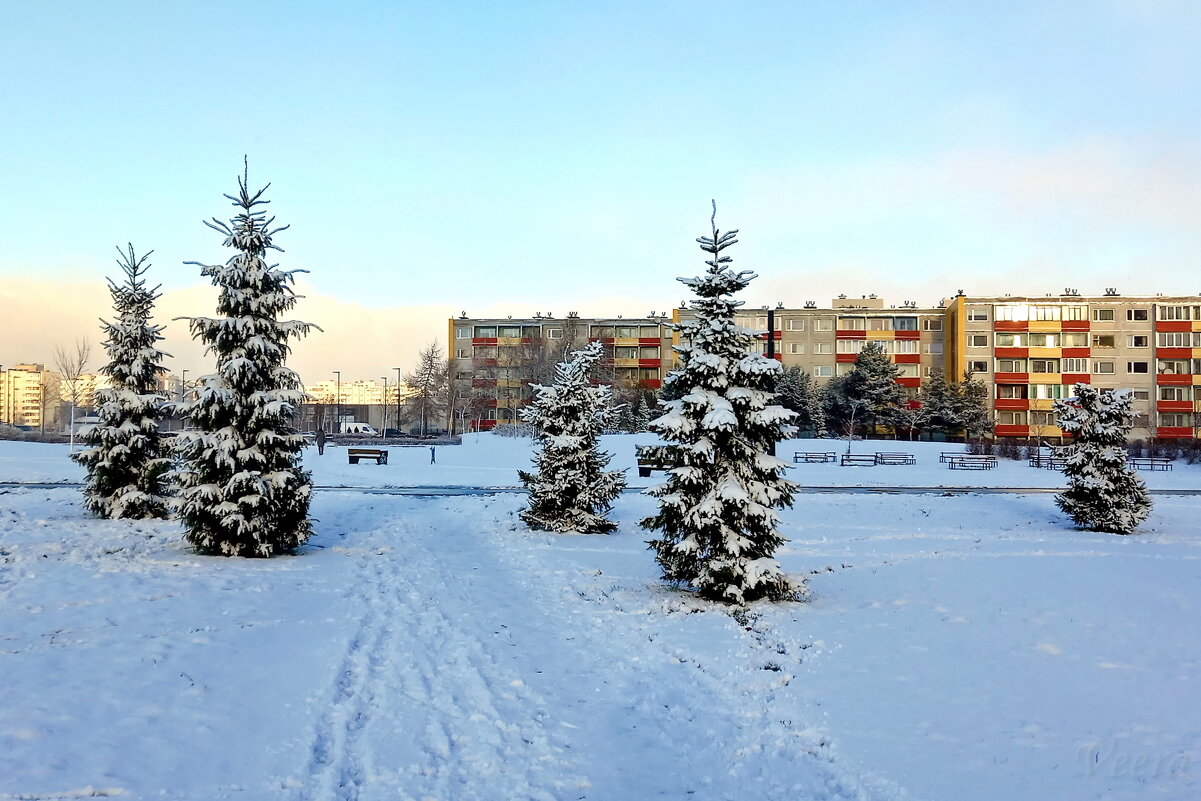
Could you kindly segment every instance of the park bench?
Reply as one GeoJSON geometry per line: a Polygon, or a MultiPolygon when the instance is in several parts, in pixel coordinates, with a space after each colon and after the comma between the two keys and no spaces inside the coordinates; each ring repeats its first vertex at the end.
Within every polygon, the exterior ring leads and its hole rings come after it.
{"type": "Polygon", "coordinates": [[[653,471],[665,471],[677,466],[675,460],[670,457],[670,453],[665,449],[673,446],[636,446],[636,454],[638,474],[641,477],[649,477],[653,471]]]}
{"type": "Polygon", "coordinates": [[[877,457],[873,454],[842,454],[840,461],[840,466],[857,465],[871,465],[873,466],[877,464],[877,457]]]}
{"type": "Polygon", "coordinates": [[[1154,471],[1170,471],[1174,468],[1171,460],[1163,457],[1128,457],[1128,465],[1130,468],[1140,470],[1144,469],[1154,471]]]}
{"type": "Polygon", "coordinates": [[[939,461],[943,463],[947,463],[949,459],[967,455],[973,455],[975,454],[970,454],[965,451],[955,451],[951,452],[940,452],[940,456],[939,461]]]}
{"type": "Polygon", "coordinates": [[[912,465],[916,464],[916,458],[912,453],[896,452],[875,452],[876,463],[882,465],[912,465]]]}
{"type": "Polygon", "coordinates": [[[1035,454],[1029,457],[1029,466],[1038,468],[1049,469],[1062,470],[1066,467],[1067,461],[1066,457],[1053,455],[1035,454]]]}
{"type": "Polygon", "coordinates": [[[360,459],[374,459],[377,464],[388,464],[388,449],[358,448],[347,448],[348,459],[350,464],[357,464],[360,459]]]}
{"type": "Polygon", "coordinates": [[[833,452],[794,452],[793,463],[818,463],[833,462],[837,459],[837,454],[833,452]]]}
{"type": "Polygon", "coordinates": [[[996,456],[984,455],[959,454],[950,456],[946,461],[949,469],[975,469],[980,470],[993,469],[997,464],[996,456]]]}

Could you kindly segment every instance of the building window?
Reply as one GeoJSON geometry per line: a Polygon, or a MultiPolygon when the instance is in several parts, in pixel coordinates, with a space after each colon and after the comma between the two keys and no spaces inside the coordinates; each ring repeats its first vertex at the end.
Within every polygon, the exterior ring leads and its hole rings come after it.
{"type": "Polygon", "coordinates": [[[1150,398],[1150,391],[1146,389],[1134,389],[1132,392],[1133,399],[1137,401],[1148,401],[1150,398]]]}
{"type": "Polygon", "coordinates": [[[924,352],[928,354],[943,354],[943,342],[929,342],[924,347],[924,352]]]}
{"type": "Polygon", "coordinates": [[[866,330],[866,319],[862,317],[840,317],[838,321],[838,326],[839,330],[866,330]]]}
{"type": "Polygon", "coordinates": [[[972,309],[968,311],[967,318],[970,321],[988,321],[989,317],[988,312],[984,309],[972,309]]]}
{"type": "Polygon", "coordinates": [[[787,345],[789,354],[802,354],[805,352],[803,343],[797,343],[788,343],[787,345]]]}
{"type": "Polygon", "coordinates": [[[818,319],[814,321],[813,331],[818,331],[827,332],[833,330],[833,321],[829,319],[818,319]]]}
{"type": "Polygon", "coordinates": [[[996,397],[999,399],[1026,399],[1028,396],[1028,389],[1026,385],[1019,384],[1017,385],[1008,385],[1002,384],[997,386],[997,392],[996,397]]]}
{"type": "Polygon", "coordinates": [[[855,364],[841,363],[836,365],[836,376],[843,376],[853,372],[855,364]]]}
{"type": "Polygon", "coordinates": [[[1159,401],[1179,402],[1191,401],[1191,387],[1169,386],[1162,386],[1158,388],[1158,397],[1159,401]]]}
{"type": "Polygon", "coordinates": [[[495,338],[497,335],[497,330],[495,326],[476,326],[474,330],[474,336],[477,338],[495,338]]]}
{"type": "Polygon", "coordinates": [[[1149,363],[1144,361],[1134,361],[1130,362],[1127,362],[1127,372],[1133,374],[1145,374],[1149,373],[1149,363]]]}
{"type": "Polygon", "coordinates": [[[1059,335],[1063,347],[1067,347],[1082,348],[1089,346],[1089,334],[1081,332],[1064,332],[1059,335]]]}
{"type": "Polygon", "coordinates": [[[1029,307],[1023,304],[1016,304],[1014,305],[999,305],[994,307],[995,319],[999,321],[1025,321],[1029,319],[1029,307]]]}
{"type": "Polygon", "coordinates": [[[1126,314],[1128,321],[1149,321],[1149,309],[1127,309],[1126,314]]]}
{"type": "Polygon", "coordinates": [[[1128,337],[1128,347],[1143,348],[1149,346],[1149,337],[1145,335],[1132,335],[1128,337]]]}
{"type": "Polygon", "coordinates": [[[456,327],[456,338],[462,339],[465,338],[471,338],[471,329],[467,327],[456,327]]]}
{"type": "Polygon", "coordinates": [[[1093,309],[1093,320],[1099,322],[1111,322],[1115,320],[1115,316],[1114,309],[1110,308],[1093,309]]]}
{"type": "Polygon", "coordinates": [[[1065,306],[1063,309],[1063,319],[1073,321],[1082,321],[1087,319],[1087,306],[1065,306]]]}
{"type": "Polygon", "coordinates": [[[1031,307],[1031,319],[1037,321],[1057,321],[1061,319],[1061,308],[1058,305],[1054,306],[1035,306],[1031,307]]]}
{"type": "Polygon", "coordinates": [[[456,358],[461,359],[466,359],[471,358],[471,353],[469,349],[465,348],[461,348],[456,350],[456,358]]]}
{"type": "Polygon", "coordinates": [[[988,372],[988,365],[987,361],[979,360],[977,361],[970,361],[967,363],[968,367],[967,368],[970,373],[984,373],[988,372]]]}
{"type": "Polygon", "coordinates": [[[475,346],[473,353],[473,357],[479,359],[494,359],[498,358],[498,350],[497,346],[475,346]]]}
{"type": "Polygon", "coordinates": [[[1192,415],[1179,413],[1161,413],[1159,416],[1159,425],[1162,427],[1183,427],[1185,428],[1192,427],[1192,415]]]}
{"type": "Polygon", "coordinates": [[[1031,359],[1030,362],[1031,367],[1030,372],[1035,373],[1049,373],[1058,374],[1060,371],[1060,364],[1058,359],[1031,359]]]}
{"type": "Polygon", "coordinates": [[[996,347],[1026,347],[1026,342],[1025,335],[1018,333],[1013,333],[997,332],[994,337],[996,347]]]}
{"type": "Polygon", "coordinates": [[[1161,320],[1170,320],[1180,321],[1201,319],[1201,307],[1197,306],[1158,306],[1158,318],[1161,320]]]}
{"type": "Polygon", "coordinates": [[[1157,335],[1157,346],[1163,348],[1180,348],[1201,347],[1201,332],[1159,332],[1157,335]]]}
{"type": "Polygon", "coordinates": [[[561,339],[563,336],[563,328],[548,328],[544,330],[546,338],[551,339],[561,339]]]}
{"type": "Polygon", "coordinates": [[[828,355],[833,354],[833,343],[829,342],[818,342],[814,344],[813,353],[817,355],[828,355]]]}
{"type": "Polygon", "coordinates": [[[920,366],[916,364],[899,364],[894,366],[898,368],[900,377],[919,377],[920,373],[920,366]]]}
{"type": "Polygon", "coordinates": [[[1081,374],[1089,372],[1088,359],[1082,358],[1066,358],[1062,360],[1062,373],[1081,374]]]}
{"type": "Polygon", "coordinates": [[[1111,349],[1115,347],[1115,337],[1112,335],[1092,335],[1092,348],[1111,349]]]}
{"type": "Polygon", "coordinates": [[[805,319],[788,319],[785,324],[785,330],[792,331],[805,331],[805,319]]]}
{"type": "Polygon", "coordinates": [[[1157,372],[1160,374],[1189,374],[1190,370],[1190,364],[1189,360],[1179,359],[1164,359],[1157,362],[1157,372]]]}
{"type": "Polygon", "coordinates": [[[929,331],[943,331],[943,321],[940,319],[924,319],[924,330],[929,331]]]}
{"type": "Polygon", "coordinates": [[[1027,336],[1028,347],[1041,347],[1052,348],[1059,347],[1059,335],[1055,333],[1029,333],[1027,336]]]}
{"type": "Polygon", "coordinates": [[[639,348],[638,355],[640,359],[660,359],[660,348],[657,346],[643,346],[639,348]]]}
{"type": "Polygon", "coordinates": [[[1029,388],[1029,398],[1034,399],[1046,400],[1049,399],[1061,399],[1066,397],[1070,397],[1073,387],[1066,387],[1060,384],[1031,384],[1029,388]]]}
{"type": "Polygon", "coordinates": [[[819,365],[813,367],[813,377],[828,378],[833,376],[834,372],[833,366],[827,365],[819,365]]]}
{"type": "Polygon", "coordinates": [[[1003,425],[1026,425],[1026,411],[999,411],[997,414],[997,423],[1003,425]]]}
{"type": "Polygon", "coordinates": [[[918,330],[917,321],[917,317],[897,317],[893,319],[893,330],[905,330],[914,331],[918,330]]]}
{"type": "Polygon", "coordinates": [[[1027,373],[1027,361],[1024,359],[996,359],[996,371],[1000,373],[1027,373]]]}
{"type": "Polygon", "coordinates": [[[1092,373],[1100,375],[1103,374],[1111,374],[1115,373],[1115,363],[1110,361],[1094,361],[1092,367],[1092,373]]]}
{"type": "Polygon", "coordinates": [[[837,342],[837,352],[841,354],[858,354],[866,344],[866,340],[839,339],[837,342]]]}
{"type": "Polygon", "coordinates": [[[521,334],[521,330],[520,326],[501,326],[496,330],[498,331],[497,336],[503,338],[520,338],[521,334]]]}
{"type": "Polygon", "coordinates": [[[892,318],[869,318],[867,321],[867,326],[868,330],[875,330],[880,331],[893,330],[893,322],[892,318]]]}
{"type": "Polygon", "coordinates": [[[919,342],[916,340],[896,340],[886,343],[892,346],[891,352],[902,354],[917,354],[919,351],[919,342]]]}
{"type": "Polygon", "coordinates": [[[988,347],[988,338],[987,334],[971,334],[968,338],[968,345],[971,347],[988,347]]]}

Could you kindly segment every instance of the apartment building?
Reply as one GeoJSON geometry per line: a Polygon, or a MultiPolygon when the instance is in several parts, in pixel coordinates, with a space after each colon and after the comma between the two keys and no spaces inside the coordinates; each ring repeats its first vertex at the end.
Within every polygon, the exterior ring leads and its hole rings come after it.
{"type": "Polygon", "coordinates": [[[993,400],[997,437],[1055,437],[1063,434],[1055,425],[1054,400],[1070,396],[1075,383],[1132,390],[1137,417],[1133,437],[1190,438],[1197,436],[1201,401],[1201,301],[1200,297],[1122,296],[1112,289],[1099,296],[1081,296],[1072,289],[1058,295],[982,297],[959,295],[946,303],[949,374],[960,375],[967,370],[988,385],[993,400]]]}
{"type": "Polygon", "coordinates": [[[527,318],[470,318],[465,315],[448,320],[452,414],[457,430],[472,428],[490,429],[499,423],[518,421],[518,409],[532,398],[531,384],[552,382],[554,365],[570,352],[597,338],[604,343],[607,352],[601,368],[607,381],[658,390],[667,371],[671,369],[673,336],[666,313],[653,312],[644,318],[584,318],[571,311],[564,317],[539,313],[527,318]]]}
{"type": "Polygon", "coordinates": [[[0,422],[8,425],[40,429],[47,427],[53,429],[58,419],[60,392],[60,379],[58,373],[46,370],[44,364],[26,363],[11,366],[5,370],[0,370],[0,422]]]}

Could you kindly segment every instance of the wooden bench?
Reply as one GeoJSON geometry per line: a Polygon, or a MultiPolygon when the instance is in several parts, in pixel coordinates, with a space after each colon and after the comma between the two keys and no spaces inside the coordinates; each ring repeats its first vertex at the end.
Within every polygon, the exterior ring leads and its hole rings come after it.
{"type": "Polygon", "coordinates": [[[875,452],[876,463],[882,465],[915,465],[917,460],[913,454],[901,452],[875,452]]]}
{"type": "Polygon", "coordinates": [[[1140,470],[1144,469],[1154,471],[1170,471],[1174,468],[1171,460],[1163,457],[1128,457],[1128,465],[1130,468],[1140,470]]]}
{"type": "Polygon", "coordinates": [[[649,477],[653,471],[667,471],[677,466],[676,461],[673,457],[675,446],[635,446],[638,475],[642,477],[649,477]]]}
{"type": "Polygon", "coordinates": [[[939,462],[946,463],[949,459],[968,455],[974,455],[964,451],[957,451],[953,452],[940,452],[939,462]]]}
{"type": "Polygon", "coordinates": [[[348,459],[350,464],[357,464],[360,459],[374,459],[377,464],[388,464],[388,449],[356,448],[347,448],[348,459]]]}
{"type": "Polygon", "coordinates": [[[997,464],[996,456],[984,455],[961,454],[949,457],[946,461],[949,469],[976,469],[980,470],[993,469],[997,464]]]}
{"type": "Polygon", "coordinates": [[[837,459],[837,454],[833,452],[794,452],[793,463],[818,463],[833,462],[837,459]]]}
{"type": "Polygon", "coordinates": [[[1062,470],[1066,467],[1067,461],[1066,457],[1035,454],[1029,457],[1029,466],[1038,468],[1062,470]]]}
{"type": "Polygon", "coordinates": [[[877,457],[873,454],[842,454],[840,461],[840,466],[857,465],[871,465],[873,466],[877,464],[877,457]]]}

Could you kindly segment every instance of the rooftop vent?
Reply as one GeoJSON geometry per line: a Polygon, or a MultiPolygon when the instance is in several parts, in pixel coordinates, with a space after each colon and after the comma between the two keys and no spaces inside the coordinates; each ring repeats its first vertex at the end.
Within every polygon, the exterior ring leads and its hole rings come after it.
{"type": "Polygon", "coordinates": [[[542,317],[541,312],[536,312],[533,316],[534,319],[541,319],[542,317]]]}
{"type": "Polygon", "coordinates": [[[1106,288],[1104,292],[1105,296],[1116,296],[1120,294],[1117,289],[1113,287],[1108,287],[1110,288],[1106,288]]]}
{"type": "Polygon", "coordinates": [[[963,289],[958,289],[957,292],[957,296],[963,297],[965,293],[963,289]]]}
{"type": "Polygon", "coordinates": [[[817,309],[816,302],[812,300],[804,301],[804,308],[809,309],[817,309]]]}
{"type": "Polygon", "coordinates": [[[1076,288],[1065,288],[1063,294],[1066,296],[1077,296],[1080,294],[1076,288]]]}
{"type": "Polygon", "coordinates": [[[460,319],[466,319],[468,318],[467,314],[465,310],[463,310],[460,315],[460,319]]]}

